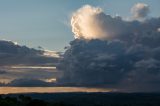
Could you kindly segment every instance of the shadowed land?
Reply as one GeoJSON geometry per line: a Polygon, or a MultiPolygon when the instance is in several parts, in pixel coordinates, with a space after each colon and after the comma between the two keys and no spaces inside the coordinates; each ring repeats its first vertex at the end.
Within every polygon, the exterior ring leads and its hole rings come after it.
{"type": "Polygon", "coordinates": [[[78,92],[76,93],[47,93],[43,94],[41,93],[23,94],[15,94],[1,95],[0,98],[0,106],[159,106],[160,104],[160,93],[82,93],[78,92]]]}

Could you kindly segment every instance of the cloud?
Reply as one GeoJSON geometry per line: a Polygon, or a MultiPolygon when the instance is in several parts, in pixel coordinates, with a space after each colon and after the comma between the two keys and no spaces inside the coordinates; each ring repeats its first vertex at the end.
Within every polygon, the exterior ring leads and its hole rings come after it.
{"type": "Polygon", "coordinates": [[[111,84],[117,84],[121,79],[122,75],[125,75],[125,68],[129,68],[122,64],[127,64],[127,61],[120,59],[122,53],[123,54],[124,53],[124,49],[121,42],[117,41],[108,43],[110,42],[108,42],[99,40],[92,40],[87,42],[83,40],[76,40],[72,42],[71,43],[71,48],[67,50],[62,61],[62,63],[59,67],[63,72],[64,70],[64,76],[59,80],[63,82],[63,81],[69,84],[84,86],[102,86],[106,84],[108,84],[108,86],[111,84]],[[124,68],[124,71],[118,71],[122,69],[123,70],[124,68]],[[118,57],[120,58],[115,58],[118,57]],[[116,69],[118,68],[119,70],[116,69]]]}
{"type": "Polygon", "coordinates": [[[57,70],[57,69],[53,67],[35,66],[10,66],[12,67],[8,66],[6,67],[0,67],[2,68],[0,69],[4,71],[0,72],[0,82],[3,83],[9,83],[14,80],[19,79],[32,79],[41,80],[47,82],[54,82],[54,78],[55,80],[57,76],[60,76],[60,74],[57,70]]]}
{"type": "Polygon", "coordinates": [[[0,69],[0,74],[5,74],[6,72],[6,70],[0,69]]]}
{"type": "Polygon", "coordinates": [[[157,32],[160,32],[160,28],[159,29],[158,27],[157,32]]]}
{"type": "Polygon", "coordinates": [[[23,86],[28,84],[28,86],[35,84],[35,86],[41,85],[47,85],[47,83],[41,81],[43,80],[56,78],[58,75],[58,74],[55,67],[58,62],[60,57],[60,53],[42,49],[38,50],[33,48],[30,48],[26,46],[22,46],[15,42],[6,40],[0,40],[0,82],[3,87],[4,84],[2,83],[10,83],[9,86],[13,85],[14,86],[18,85],[18,84],[23,86]],[[16,79],[27,79],[29,80],[25,81],[23,80],[20,82],[21,81],[16,79]],[[31,81],[29,79],[34,79],[34,83],[31,81]],[[23,81],[25,82],[23,83],[22,81],[23,81]]]}
{"type": "MultiPolygon", "coordinates": [[[[74,37],[77,39],[82,39],[89,40],[94,39],[107,40],[111,40],[123,36],[125,39],[127,35],[128,37],[133,37],[131,34],[137,34],[135,33],[140,30],[145,30],[142,28],[145,28],[147,33],[147,30],[152,30],[154,29],[152,28],[157,28],[153,30],[157,30],[159,29],[157,27],[157,26],[152,25],[153,27],[150,27],[148,26],[152,24],[146,22],[142,23],[135,21],[137,20],[128,22],[124,20],[119,16],[113,17],[104,13],[102,9],[98,7],[93,7],[89,5],[85,5],[73,13],[71,20],[71,22],[72,32],[74,33],[74,37]],[[132,33],[130,34],[128,33],[132,33]],[[150,28],[152,29],[149,29],[150,28]]],[[[144,17],[141,17],[143,16],[139,14],[144,14],[146,13],[142,11],[148,10],[142,8],[150,8],[145,4],[136,4],[132,9],[133,13],[139,16],[135,17],[139,20],[138,18],[144,18],[146,16],[144,15],[143,15],[144,17]]],[[[151,20],[153,21],[156,20],[156,19],[151,20]]],[[[132,40],[134,39],[136,38],[132,38],[132,40]]]]}
{"type": "Polygon", "coordinates": [[[36,79],[16,79],[12,81],[8,84],[7,85],[7,86],[11,86],[22,87],[41,87],[44,86],[42,87],[47,86],[54,86],[54,83],[51,83],[36,79]]]}
{"type": "Polygon", "coordinates": [[[150,9],[148,5],[143,3],[139,3],[135,4],[132,8],[131,11],[133,15],[133,18],[136,19],[143,19],[147,17],[150,11],[150,9]]]}
{"type": "MultiPolygon", "coordinates": [[[[31,48],[29,48],[25,46],[21,46],[14,42],[5,40],[0,40],[0,56],[1,60],[0,62],[0,66],[15,65],[34,65],[49,64],[57,62],[57,61],[59,57],[58,56],[58,52],[57,54],[54,58],[53,53],[49,52],[51,51],[38,50],[31,48]]],[[[56,54],[55,52],[54,55],[56,54]]]]}
{"type": "Polygon", "coordinates": [[[112,38],[112,37],[118,33],[119,33],[120,29],[119,31],[121,21],[120,17],[117,17],[113,18],[109,15],[107,15],[103,12],[101,8],[95,7],[93,7],[89,5],[86,5],[76,11],[75,13],[74,11],[71,21],[72,31],[75,35],[74,34],[75,38],[82,39],[89,39],[87,40],[94,39],[102,39],[100,40],[108,39],[112,38]],[[114,30],[112,29],[114,26],[114,30]]]}
{"type": "Polygon", "coordinates": [[[136,62],[135,61],[134,68],[133,70],[129,72],[128,77],[128,79],[124,79],[124,84],[129,86],[130,90],[132,86],[132,90],[135,89],[143,91],[160,91],[160,85],[159,87],[160,79],[160,69],[159,64],[160,66],[160,60],[153,58],[149,58],[151,57],[143,59],[142,59],[136,62]]]}
{"type": "Polygon", "coordinates": [[[138,20],[128,21],[122,20],[122,17],[113,17],[104,13],[102,9],[94,7],[88,5],[81,8],[74,13],[72,19],[71,18],[72,29],[76,39],[70,42],[70,47],[66,50],[62,59],[57,69],[63,72],[63,76],[59,77],[57,80],[61,85],[84,86],[109,87],[113,88],[129,90],[134,91],[141,91],[139,90],[148,91],[160,91],[159,81],[160,81],[160,34],[157,30],[160,26],[160,18],[151,18],[144,21],[136,21],[138,20]]]}

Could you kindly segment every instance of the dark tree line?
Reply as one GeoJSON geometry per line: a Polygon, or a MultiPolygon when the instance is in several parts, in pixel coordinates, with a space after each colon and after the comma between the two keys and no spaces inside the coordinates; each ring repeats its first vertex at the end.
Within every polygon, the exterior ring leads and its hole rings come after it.
{"type": "Polygon", "coordinates": [[[8,97],[10,96],[4,97],[0,96],[0,106],[71,106],[73,105],[69,105],[62,102],[48,102],[43,100],[37,99],[32,99],[32,98],[28,96],[21,95],[18,97],[8,97]]]}

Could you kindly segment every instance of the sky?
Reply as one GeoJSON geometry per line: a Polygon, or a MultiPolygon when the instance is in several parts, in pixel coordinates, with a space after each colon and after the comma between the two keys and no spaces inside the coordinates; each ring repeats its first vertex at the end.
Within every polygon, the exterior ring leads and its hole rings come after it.
{"type": "Polygon", "coordinates": [[[30,47],[36,48],[40,46],[46,49],[57,51],[64,51],[64,47],[70,45],[67,43],[71,41],[74,39],[70,24],[70,19],[73,12],[84,5],[89,4],[89,5],[101,7],[104,11],[107,14],[114,15],[112,16],[118,15],[123,16],[121,17],[126,18],[130,16],[130,8],[135,4],[141,2],[145,3],[149,5],[151,11],[150,16],[156,17],[160,16],[159,9],[160,11],[160,5],[159,7],[160,1],[158,0],[75,0],[22,0],[0,0],[0,39],[4,39],[11,40],[17,42],[21,45],[26,45],[30,47]]]}
{"type": "Polygon", "coordinates": [[[0,86],[33,86],[46,86],[63,86],[94,87],[107,88],[132,91],[160,91],[160,32],[160,17],[159,8],[160,1],[158,0],[113,0],[59,0],[55,1],[51,0],[8,0],[4,1],[0,0],[0,14],[1,12],[0,21],[0,86]]]}

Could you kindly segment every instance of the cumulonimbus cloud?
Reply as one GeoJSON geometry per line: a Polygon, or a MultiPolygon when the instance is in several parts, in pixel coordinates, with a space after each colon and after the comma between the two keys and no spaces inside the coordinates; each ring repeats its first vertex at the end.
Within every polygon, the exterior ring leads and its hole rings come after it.
{"type": "Polygon", "coordinates": [[[128,89],[136,91],[142,90],[145,91],[160,91],[160,85],[159,87],[160,77],[160,34],[157,30],[160,26],[160,18],[151,18],[144,21],[139,21],[135,20],[131,21],[126,21],[119,17],[113,17],[104,13],[102,9],[86,5],[81,8],[74,13],[71,22],[72,26],[72,30],[75,35],[75,40],[70,42],[70,47],[66,51],[58,67],[57,68],[63,72],[63,76],[57,80],[60,83],[68,85],[81,86],[101,86],[117,88],[128,89]]]}

